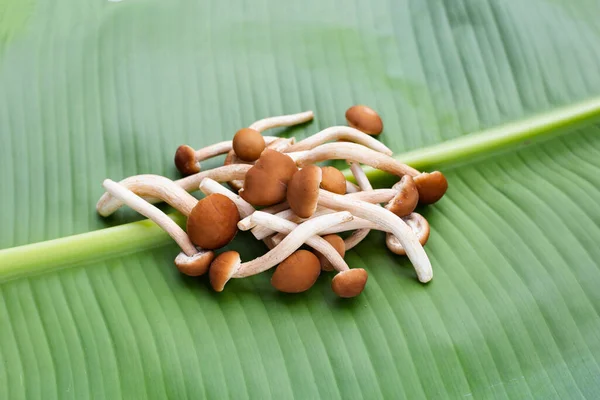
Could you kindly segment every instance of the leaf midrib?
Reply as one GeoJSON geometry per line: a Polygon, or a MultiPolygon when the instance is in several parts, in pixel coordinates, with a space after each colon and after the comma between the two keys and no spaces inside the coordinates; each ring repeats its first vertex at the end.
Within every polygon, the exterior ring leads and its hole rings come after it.
{"type": "MultiPolygon", "coordinates": [[[[41,273],[56,269],[139,251],[167,244],[171,241],[169,236],[151,221],[145,220],[41,242],[0,250],[0,282],[41,273]]],[[[434,145],[400,154],[394,157],[418,169],[427,169],[440,166],[471,162],[475,159],[510,147],[528,140],[552,137],[553,134],[562,134],[573,131],[563,128],[574,128],[588,123],[600,116],[600,96],[586,101],[497,127],[464,136],[434,145]]],[[[370,179],[377,181],[389,175],[385,172],[368,167],[366,171],[370,179]]],[[[179,224],[184,223],[184,217],[177,213],[169,215],[179,224]]],[[[345,174],[347,178],[352,179],[351,173],[347,170],[345,174]]]]}

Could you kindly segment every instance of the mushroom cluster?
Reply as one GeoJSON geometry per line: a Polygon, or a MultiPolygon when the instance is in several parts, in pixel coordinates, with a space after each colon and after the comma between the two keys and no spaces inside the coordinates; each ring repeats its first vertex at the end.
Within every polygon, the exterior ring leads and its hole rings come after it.
{"type": "Polygon", "coordinates": [[[430,262],[423,248],[429,237],[429,224],[425,218],[414,211],[418,204],[430,204],[440,200],[449,186],[442,172],[421,172],[393,158],[391,150],[373,137],[382,133],[383,124],[379,115],[369,107],[358,105],[347,110],[346,117],[349,126],[332,126],[296,143],[294,138],[263,136],[265,130],[305,123],[313,119],[312,111],[262,119],[238,131],[231,141],[225,141],[197,150],[184,144],[178,148],[174,159],[176,167],[185,177],[175,181],[156,175],[137,175],[115,182],[107,178],[103,184],[106,191],[96,205],[99,215],[108,216],[125,204],[154,221],[174,239],[181,249],[174,262],[182,273],[191,276],[208,274],[212,288],[220,293],[230,279],[247,277],[275,268],[271,278],[274,289],[288,293],[304,292],[314,285],[322,271],[336,271],[330,286],[339,297],[348,298],[358,296],[365,287],[368,276],[366,269],[349,267],[344,258],[346,252],[357,245],[374,229],[386,232],[386,245],[392,253],[408,256],[421,283],[429,282],[433,276],[430,262]],[[256,259],[244,262],[237,251],[226,251],[217,256],[214,251],[225,246],[233,240],[239,230],[250,231],[255,238],[264,242],[269,251],[256,259]],[[366,165],[399,176],[399,181],[389,189],[374,189],[361,166],[366,165]],[[188,218],[185,231],[152,203],[165,201],[188,218]],[[327,160],[346,160],[357,184],[348,181],[342,172],[335,167],[315,165],[327,160]],[[226,153],[224,166],[201,172],[200,162],[226,153]],[[200,189],[206,196],[199,201],[188,192],[200,189]],[[350,232],[343,239],[341,232],[350,232]]]}

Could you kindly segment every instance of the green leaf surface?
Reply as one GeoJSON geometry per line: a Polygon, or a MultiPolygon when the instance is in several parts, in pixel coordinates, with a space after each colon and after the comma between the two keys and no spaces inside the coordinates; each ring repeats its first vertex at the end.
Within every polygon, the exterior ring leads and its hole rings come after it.
{"type": "MultiPolygon", "coordinates": [[[[600,91],[600,5],[595,1],[358,1],[177,1],[137,0],[83,2],[71,0],[0,0],[0,227],[0,398],[280,398],[538,398],[542,399],[595,398],[600,390],[600,212],[600,127],[596,121],[600,91]],[[427,248],[436,276],[429,285],[418,284],[409,262],[386,251],[382,234],[375,232],[345,258],[351,266],[369,270],[367,290],[355,300],[340,300],[330,291],[331,276],[322,276],[312,291],[294,296],[278,294],[269,284],[270,273],[229,283],[224,293],[213,293],[205,279],[183,278],[172,265],[177,247],[149,221],[112,227],[141,218],[124,209],[108,220],[96,216],[94,207],[104,178],[118,179],[143,172],[177,177],[172,162],[173,150],[183,142],[197,147],[230,138],[238,128],[262,117],[311,109],[317,114],[313,123],[275,133],[303,138],[325,127],[342,123],[346,107],[365,102],[381,112],[386,128],[380,139],[419,169],[442,168],[451,185],[445,199],[422,210],[433,228],[427,248]]],[[[231,245],[247,260],[265,251],[249,234],[240,234],[231,245]]],[[[371,170],[377,185],[387,184],[390,178],[371,170]]]]}

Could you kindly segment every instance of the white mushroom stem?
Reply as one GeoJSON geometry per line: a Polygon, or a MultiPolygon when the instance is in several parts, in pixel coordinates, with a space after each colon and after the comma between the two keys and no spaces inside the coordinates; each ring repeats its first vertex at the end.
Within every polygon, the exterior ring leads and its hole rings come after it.
{"type": "MultiPolygon", "coordinates": [[[[284,202],[271,206],[263,208],[259,211],[265,212],[271,214],[277,214],[289,209],[289,206],[286,200],[284,202]]],[[[250,217],[243,217],[238,223],[238,229],[245,231],[249,230],[255,227],[250,217]]],[[[260,240],[266,239],[265,237],[260,240]]]]}
{"type": "Polygon", "coordinates": [[[314,114],[312,111],[307,111],[301,113],[271,117],[259,120],[251,124],[248,128],[262,132],[268,129],[279,127],[298,125],[299,124],[313,120],[314,114]]]}
{"type": "MultiPolygon", "coordinates": [[[[184,189],[171,180],[165,177],[157,175],[138,175],[126,179],[119,184],[139,196],[144,197],[154,197],[166,202],[187,217],[198,201],[184,189]]],[[[123,202],[109,193],[105,193],[100,199],[96,206],[97,210],[100,215],[105,217],[110,215],[123,205],[123,202]]]]}
{"type": "MultiPolygon", "coordinates": [[[[362,191],[372,191],[373,188],[364,171],[359,163],[355,162],[350,162],[350,168],[352,173],[357,181],[358,185],[362,191]]],[[[370,232],[370,229],[360,229],[355,231],[348,237],[344,241],[346,251],[351,249],[357,245],[365,239],[370,232]]]]}
{"type": "MultiPolygon", "coordinates": [[[[200,149],[196,150],[194,154],[196,162],[200,162],[220,155],[225,154],[232,150],[232,140],[228,140],[210,145],[200,149]]],[[[280,138],[271,136],[265,136],[264,139],[266,144],[271,143],[280,138]]]]}
{"type": "MultiPolygon", "coordinates": [[[[377,230],[390,233],[391,230],[374,222],[355,216],[352,220],[332,227],[325,230],[320,233],[321,236],[343,232],[360,230],[364,229],[373,230],[377,230]]],[[[334,210],[322,207],[318,207],[316,212],[308,219],[303,219],[298,217],[289,210],[289,213],[279,213],[274,216],[285,219],[294,223],[300,223],[328,214],[334,213],[334,210]]],[[[261,240],[272,238],[276,241],[281,237],[271,237],[268,235],[273,235],[276,231],[265,226],[255,225],[252,231],[256,239],[261,240]]],[[[415,231],[419,231],[420,227],[415,221],[419,221],[423,217],[416,213],[411,213],[410,215],[401,218],[415,231]]]]}
{"type": "MultiPolygon", "coordinates": [[[[352,231],[365,229],[382,231],[390,233],[390,229],[377,224],[377,223],[361,218],[355,216],[353,220],[342,224],[337,225],[327,229],[320,233],[320,235],[336,234],[342,232],[352,231]]],[[[303,222],[323,215],[334,213],[334,210],[319,207],[310,219],[302,219],[294,215],[285,219],[295,223],[303,222]]],[[[274,233],[275,231],[264,226],[256,226],[251,230],[257,240],[263,240],[274,233]]],[[[411,218],[416,213],[413,213],[408,216],[401,218],[406,221],[411,218]]],[[[286,214],[276,214],[277,217],[281,218],[286,216],[286,214]]]]}
{"type": "Polygon", "coordinates": [[[185,190],[189,192],[197,190],[203,179],[208,178],[212,179],[218,182],[225,182],[237,179],[243,179],[248,171],[253,165],[239,164],[233,164],[231,165],[227,165],[204,171],[185,177],[175,181],[173,181],[185,190]]]}
{"type": "MultiPolygon", "coordinates": [[[[200,172],[172,182],[181,187],[184,191],[189,192],[197,190],[200,183],[204,178],[210,178],[220,182],[225,182],[234,179],[243,179],[246,173],[251,167],[251,165],[236,164],[224,166],[209,170],[200,172]]],[[[164,200],[150,193],[144,194],[141,192],[142,188],[148,189],[148,187],[143,177],[157,175],[136,175],[122,180],[118,183],[138,194],[150,203],[157,203],[164,200]]],[[[109,216],[123,206],[123,202],[117,199],[109,193],[104,193],[97,202],[96,209],[101,216],[109,216]]]]}
{"type": "Polygon", "coordinates": [[[283,152],[286,150],[295,143],[295,137],[290,137],[292,138],[279,138],[271,143],[267,145],[267,147],[273,150],[283,152]]]}
{"type": "Polygon", "coordinates": [[[107,178],[103,183],[103,187],[116,198],[120,199],[124,203],[139,213],[150,219],[158,225],[174,239],[186,255],[191,257],[198,253],[198,251],[182,228],[178,225],[163,212],[156,207],[150,204],[130,190],[107,178]]]}
{"type": "Polygon", "coordinates": [[[365,229],[360,229],[355,231],[348,237],[344,239],[344,243],[346,251],[347,251],[355,247],[365,239],[369,233],[370,233],[371,229],[365,229]]]}
{"type": "Polygon", "coordinates": [[[273,235],[262,240],[263,242],[269,250],[272,250],[276,245],[274,238],[275,235],[273,235]]]}
{"type": "Polygon", "coordinates": [[[360,192],[360,187],[349,181],[346,181],[346,192],[349,193],[355,193],[360,192]]]}
{"type": "Polygon", "coordinates": [[[241,217],[245,218],[251,215],[255,210],[253,206],[240,197],[217,182],[209,178],[205,178],[201,183],[199,187],[201,191],[207,195],[215,193],[221,194],[229,198],[237,207],[241,217]]]}
{"type": "Polygon", "coordinates": [[[297,143],[286,150],[286,152],[294,152],[308,150],[312,149],[327,142],[339,140],[345,140],[360,144],[378,152],[391,156],[393,154],[392,150],[379,141],[375,139],[371,136],[355,128],[344,126],[334,126],[325,129],[297,143]]]}
{"type": "Polygon", "coordinates": [[[433,275],[431,264],[425,252],[416,235],[408,225],[399,217],[387,209],[363,201],[355,200],[348,196],[339,195],[320,189],[318,204],[336,210],[346,210],[351,212],[355,216],[369,220],[385,228],[390,231],[397,237],[404,248],[416,271],[419,281],[424,283],[428,282],[432,279],[433,275]]]}
{"type": "Polygon", "coordinates": [[[259,211],[265,212],[271,214],[275,214],[284,210],[289,209],[289,205],[286,200],[284,202],[263,208],[259,211]]]}
{"type": "Polygon", "coordinates": [[[285,238],[286,234],[281,233],[277,233],[274,235],[269,237],[272,244],[276,246],[277,245],[285,238]]]}
{"type": "MultiPolygon", "coordinates": [[[[391,233],[391,229],[380,225],[375,222],[362,218],[354,217],[353,221],[345,222],[327,229],[320,233],[321,236],[330,235],[342,232],[354,231],[360,229],[368,229],[391,233]]],[[[415,221],[423,217],[419,214],[414,213],[402,218],[415,232],[421,227],[414,223],[412,224],[408,221],[415,221]]],[[[321,215],[335,212],[335,211],[325,208],[324,208],[321,215]]],[[[316,216],[319,213],[315,213],[316,216]]]]}
{"type": "MultiPolygon", "coordinates": [[[[347,194],[346,197],[371,203],[384,203],[389,201],[397,194],[397,190],[393,189],[378,189],[372,191],[347,194]]],[[[250,217],[246,217],[238,222],[238,229],[245,231],[252,229],[252,233],[257,239],[261,240],[274,233],[274,231],[265,227],[258,227],[254,225],[250,217]]],[[[298,217],[296,215],[291,209],[288,209],[275,214],[279,217],[296,222],[300,222],[306,220],[298,217]]],[[[318,214],[323,207],[317,207],[317,213],[318,214]]]]}
{"type": "MultiPolygon", "coordinates": [[[[319,236],[315,235],[306,240],[306,244],[324,255],[327,259],[337,271],[349,270],[349,267],[341,256],[326,240],[319,236]]],[[[253,217],[260,226],[267,227],[280,233],[272,238],[274,244],[279,245],[286,236],[281,237],[281,240],[278,244],[278,239],[274,238],[280,235],[287,235],[294,231],[299,225],[295,223],[270,214],[261,213],[257,217],[253,217]]]]}
{"type": "Polygon", "coordinates": [[[359,187],[361,191],[372,191],[373,189],[372,185],[371,185],[369,180],[361,166],[359,162],[350,162],[350,168],[353,175],[356,180],[359,187]]]}
{"type": "MultiPolygon", "coordinates": [[[[246,263],[242,263],[238,269],[233,275],[233,278],[241,278],[255,275],[269,269],[278,264],[300,247],[311,237],[319,234],[319,232],[332,226],[352,220],[353,216],[348,212],[339,212],[332,214],[324,215],[301,224],[295,229],[278,245],[264,255],[246,263]]],[[[251,216],[259,221],[262,215],[271,216],[271,214],[264,213],[257,211],[251,216]]]]}
{"type": "MultiPolygon", "coordinates": [[[[268,236],[272,235],[276,231],[265,226],[256,225],[250,229],[252,233],[256,239],[261,240],[268,236]]],[[[290,221],[294,223],[300,223],[309,219],[307,218],[301,218],[296,215],[291,209],[288,209],[275,214],[276,217],[284,219],[290,221]]],[[[330,214],[334,212],[333,210],[325,209],[322,207],[318,207],[317,209],[311,218],[312,218],[327,214],[330,214]]],[[[243,219],[238,224],[238,229],[243,230],[247,230],[251,228],[246,229],[249,224],[243,219]]],[[[247,221],[251,221],[251,223],[255,223],[255,219],[249,218],[245,220],[247,221]]]]}
{"type": "Polygon", "coordinates": [[[343,159],[352,162],[359,162],[395,175],[400,176],[406,175],[415,176],[420,175],[419,171],[391,157],[358,144],[352,143],[329,143],[318,146],[311,150],[289,153],[285,153],[293,158],[300,167],[322,161],[336,159],[343,159]]]}

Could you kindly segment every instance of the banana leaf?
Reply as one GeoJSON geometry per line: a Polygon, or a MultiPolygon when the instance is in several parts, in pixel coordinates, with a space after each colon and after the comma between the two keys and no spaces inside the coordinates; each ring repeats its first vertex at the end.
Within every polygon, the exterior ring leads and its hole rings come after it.
{"type": "MultiPolygon", "coordinates": [[[[598,1],[537,0],[371,1],[349,0],[264,1],[120,0],[0,0],[0,399],[171,398],[330,398],[537,398],[542,399],[597,398],[600,391],[600,144],[600,22],[598,1]],[[426,285],[419,284],[408,261],[387,251],[383,234],[375,232],[345,257],[349,265],[370,271],[365,293],[352,300],[338,299],[330,290],[331,276],[323,275],[308,293],[284,296],[271,288],[269,273],[229,283],[223,293],[214,293],[205,279],[183,277],[172,265],[178,247],[154,225],[127,209],[106,220],[97,216],[93,205],[104,191],[100,182],[146,172],[177,178],[171,157],[182,142],[199,147],[230,138],[236,130],[266,116],[315,110],[313,123],[273,133],[300,139],[329,126],[344,124],[344,110],[356,103],[368,104],[381,113],[386,127],[380,139],[415,168],[444,170],[450,185],[446,197],[421,211],[433,229],[426,249],[434,267],[435,280],[426,285]]],[[[266,251],[248,234],[239,234],[230,246],[248,260],[266,251]]],[[[386,186],[394,179],[371,169],[367,172],[376,186],[386,186]]],[[[223,160],[213,160],[202,168],[216,167],[223,160]]]]}

